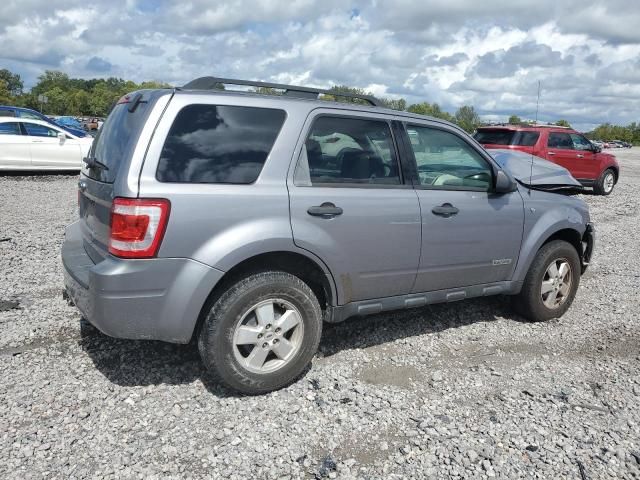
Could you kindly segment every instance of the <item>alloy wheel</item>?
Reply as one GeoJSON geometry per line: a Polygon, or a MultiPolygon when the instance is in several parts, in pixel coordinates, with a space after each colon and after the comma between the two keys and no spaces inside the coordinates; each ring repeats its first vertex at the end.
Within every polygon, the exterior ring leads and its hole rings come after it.
{"type": "Polygon", "coordinates": [[[301,347],[304,333],[304,325],[299,310],[289,302],[282,299],[269,299],[260,302],[249,308],[241,318],[235,329],[233,337],[233,350],[235,359],[242,367],[251,372],[260,374],[271,373],[287,365],[295,356],[301,347]]]}
{"type": "Polygon", "coordinates": [[[554,259],[546,269],[541,286],[541,292],[542,300],[545,306],[550,309],[556,309],[563,305],[567,300],[571,291],[573,279],[573,273],[570,264],[567,259],[554,259]]]}

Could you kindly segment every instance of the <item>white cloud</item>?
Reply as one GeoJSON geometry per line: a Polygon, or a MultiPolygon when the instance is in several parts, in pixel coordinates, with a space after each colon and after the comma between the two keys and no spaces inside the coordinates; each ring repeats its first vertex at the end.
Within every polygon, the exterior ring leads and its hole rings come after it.
{"type": "Polygon", "coordinates": [[[335,83],[361,87],[383,96],[438,103],[452,111],[464,103],[475,105],[486,118],[505,119],[511,112],[530,119],[535,113],[538,79],[542,82],[541,120],[564,118],[585,125],[607,121],[622,123],[636,121],[640,105],[640,9],[629,8],[627,0],[535,0],[484,0],[422,0],[325,0],[321,3],[310,0],[171,1],[167,0],[66,0],[63,7],[40,0],[6,0],[0,10],[0,66],[19,72],[31,85],[44,69],[63,69],[72,76],[116,75],[140,81],[147,79],[167,81],[179,85],[204,74],[328,87],[335,83]]]}

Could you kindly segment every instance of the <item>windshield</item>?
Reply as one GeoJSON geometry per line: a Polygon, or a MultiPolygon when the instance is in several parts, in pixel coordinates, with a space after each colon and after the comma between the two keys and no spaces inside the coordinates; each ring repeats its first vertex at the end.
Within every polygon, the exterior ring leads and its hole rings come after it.
{"type": "Polygon", "coordinates": [[[483,144],[502,145],[534,146],[537,141],[540,133],[531,131],[520,131],[504,129],[483,129],[477,131],[474,137],[478,142],[483,144]]]}

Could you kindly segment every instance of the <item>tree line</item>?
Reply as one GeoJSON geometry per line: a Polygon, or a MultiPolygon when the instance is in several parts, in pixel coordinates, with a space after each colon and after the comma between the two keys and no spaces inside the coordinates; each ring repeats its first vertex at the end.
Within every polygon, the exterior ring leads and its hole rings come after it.
{"type": "MultiPolygon", "coordinates": [[[[0,69],[0,104],[20,106],[36,109],[48,115],[94,116],[106,116],[112,105],[123,95],[135,90],[147,88],[170,88],[169,84],[156,81],[148,81],[137,83],[113,77],[102,79],[87,79],[71,78],[63,72],[48,70],[38,77],[38,82],[29,91],[25,91],[21,76],[6,69],[0,69]],[[46,104],[39,100],[40,94],[47,97],[46,104]]],[[[378,98],[387,108],[440,118],[456,124],[470,133],[483,123],[475,108],[470,105],[463,105],[452,114],[444,110],[436,103],[425,102],[410,104],[404,99],[378,98]]],[[[627,126],[613,125],[609,123],[602,124],[586,135],[590,138],[604,140],[622,140],[640,145],[640,124],[634,122],[627,126]]],[[[330,88],[336,96],[324,95],[328,99],[362,104],[362,100],[346,97],[340,97],[340,93],[360,95],[373,95],[364,89],[341,85],[330,88]]],[[[513,114],[507,121],[511,124],[532,124],[513,114]]],[[[269,88],[257,88],[257,92],[275,94],[283,93],[269,88]]],[[[568,121],[561,119],[554,123],[561,126],[570,126],[568,121]]],[[[223,89],[223,85],[218,86],[223,89]]]]}
{"type": "Polygon", "coordinates": [[[48,115],[95,116],[103,117],[107,115],[112,105],[122,96],[135,90],[146,88],[159,88],[170,87],[169,84],[153,81],[138,83],[113,77],[105,79],[86,79],[71,78],[63,72],[48,70],[38,77],[38,83],[27,92],[19,75],[3,68],[0,72],[0,104],[25,107],[34,109],[48,115]],[[40,94],[47,98],[46,104],[39,100],[40,94]]]}

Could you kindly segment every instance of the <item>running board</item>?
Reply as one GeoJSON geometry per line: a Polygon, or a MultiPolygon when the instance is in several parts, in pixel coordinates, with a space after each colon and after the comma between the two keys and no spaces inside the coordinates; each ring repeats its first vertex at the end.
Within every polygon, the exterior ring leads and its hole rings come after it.
{"type": "Polygon", "coordinates": [[[517,294],[521,287],[521,282],[506,281],[502,282],[428,292],[389,297],[379,299],[354,302],[331,308],[331,314],[327,316],[327,322],[332,323],[337,323],[353,316],[364,316],[389,311],[423,307],[430,304],[453,302],[470,298],[503,294],[517,294]]]}

